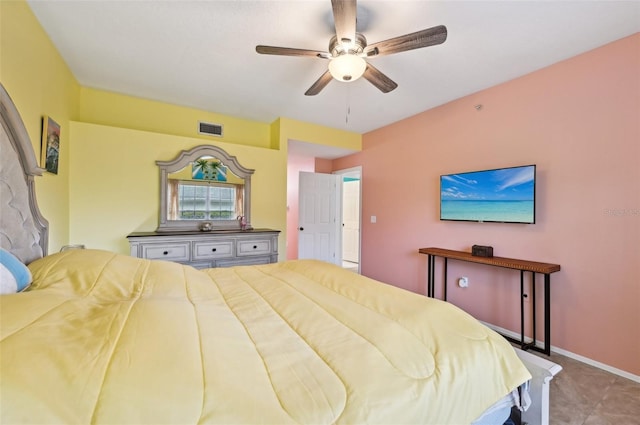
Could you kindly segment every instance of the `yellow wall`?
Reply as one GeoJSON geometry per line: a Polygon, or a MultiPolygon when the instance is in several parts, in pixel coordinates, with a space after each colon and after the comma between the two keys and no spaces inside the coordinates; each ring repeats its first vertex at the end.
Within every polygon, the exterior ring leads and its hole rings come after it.
{"type": "Polygon", "coordinates": [[[220,146],[230,154],[235,155],[243,166],[256,170],[252,180],[252,223],[254,227],[267,227],[281,230],[280,247],[281,259],[285,258],[286,230],[287,140],[297,140],[357,150],[361,150],[361,135],[284,118],[269,124],[83,87],[78,84],[25,2],[0,0],[0,78],[22,116],[37,155],[40,151],[41,116],[49,115],[61,125],[61,145],[59,175],[48,174],[35,180],[42,214],[50,221],[50,252],[58,251],[62,245],[73,243],[125,253],[129,253],[126,235],[131,232],[155,230],[158,222],[159,174],[155,161],[172,159],[181,150],[204,144],[220,146]],[[224,125],[224,137],[218,138],[197,134],[198,120],[224,125]]]}
{"type": "Polygon", "coordinates": [[[83,87],[81,91],[79,121],[117,127],[127,128],[160,133],[202,139],[204,143],[211,143],[215,144],[220,141],[231,143],[267,148],[271,147],[271,137],[269,124],[255,121],[242,119],[197,109],[168,104],[110,92],[83,87]],[[198,121],[223,125],[223,137],[216,137],[198,134],[198,121]]]}
{"type": "MultiPolygon", "coordinates": [[[[71,131],[73,143],[71,159],[71,238],[72,243],[83,243],[91,247],[126,253],[130,251],[125,235],[135,231],[153,231],[157,228],[159,209],[159,172],[155,160],[171,160],[181,151],[202,144],[198,139],[78,122],[71,122],[71,131]]],[[[236,156],[242,165],[256,170],[252,178],[252,223],[254,227],[267,227],[284,231],[286,215],[286,156],[281,151],[219,142],[217,146],[236,156]]],[[[284,238],[280,238],[279,250],[284,253],[284,238]]]]}
{"type": "Polygon", "coordinates": [[[128,253],[126,235],[135,231],[151,231],[157,228],[159,209],[159,175],[156,160],[172,160],[179,151],[203,144],[219,146],[238,159],[243,166],[256,170],[252,178],[252,226],[280,229],[279,249],[281,261],[286,258],[286,234],[287,140],[292,139],[357,150],[361,149],[361,135],[281,117],[270,125],[252,121],[222,117],[214,122],[225,124],[225,138],[219,138],[197,135],[197,120],[202,119],[203,111],[179,107],[101,91],[82,88],[84,98],[88,92],[95,102],[87,111],[85,100],[80,115],[84,120],[72,123],[71,194],[71,243],[82,243],[88,246],[128,253]],[[147,124],[141,125],[121,114],[122,109],[144,116],[147,124]],[[228,141],[234,133],[227,130],[241,124],[242,132],[236,133],[247,139],[228,141]],[[139,128],[155,126],[161,130],[146,131],[139,128]],[[110,223],[106,228],[95,223],[110,223]],[[107,125],[100,125],[89,120],[96,120],[107,125]],[[143,108],[147,110],[144,114],[136,111],[143,108]],[[104,176],[100,182],[96,176],[104,176]]]}
{"type": "Polygon", "coordinates": [[[36,156],[40,156],[41,120],[43,115],[50,115],[61,127],[61,139],[58,175],[48,173],[36,179],[36,187],[38,200],[41,211],[50,224],[49,247],[50,252],[58,251],[61,246],[68,243],[69,225],[69,129],[70,121],[77,111],[77,104],[80,88],[77,82],[24,1],[8,1],[0,0],[0,80],[18,109],[32,142],[36,156]]]}
{"type": "Polygon", "coordinates": [[[281,117],[273,124],[278,127],[278,131],[274,132],[274,137],[279,137],[279,146],[283,147],[287,146],[288,141],[293,140],[324,145],[358,151],[362,150],[362,136],[357,133],[331,128],[287,118],[281,117]]]}

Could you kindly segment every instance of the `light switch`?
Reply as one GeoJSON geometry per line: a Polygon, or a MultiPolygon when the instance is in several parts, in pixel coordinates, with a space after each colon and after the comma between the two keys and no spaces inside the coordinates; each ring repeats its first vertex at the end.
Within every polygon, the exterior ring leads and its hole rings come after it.
{"type": "Polygon", "coordinates": [[[376,223],[377,219],[378,218],[374,215],[372,215],[371,218],[371,223],[376,223]]]}

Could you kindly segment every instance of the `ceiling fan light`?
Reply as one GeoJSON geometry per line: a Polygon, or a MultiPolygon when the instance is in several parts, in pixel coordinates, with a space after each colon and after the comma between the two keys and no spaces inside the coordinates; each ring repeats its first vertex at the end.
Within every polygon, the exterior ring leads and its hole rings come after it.
{"type": "Polygon", "coordinates": [[[351,54],[344,54],[330,60],[328,67],[332,77],[339,81],[348,82],[354,81],[360,78],[364,73],[367,65],[365,60],[361,57],[351,54]]]}

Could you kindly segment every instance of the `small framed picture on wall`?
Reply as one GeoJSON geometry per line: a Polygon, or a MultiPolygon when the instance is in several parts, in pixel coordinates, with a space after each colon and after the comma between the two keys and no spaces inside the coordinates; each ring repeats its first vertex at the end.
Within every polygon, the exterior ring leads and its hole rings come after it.
{"type": "Polygon", "coordinates": [[[41,167],[45,169],[45,170],[54,174],[58,174],[58,167],[60,143],[60,126],[51,117],[45,116],[43,118],[42,142],[41,151],[41,167]]]}

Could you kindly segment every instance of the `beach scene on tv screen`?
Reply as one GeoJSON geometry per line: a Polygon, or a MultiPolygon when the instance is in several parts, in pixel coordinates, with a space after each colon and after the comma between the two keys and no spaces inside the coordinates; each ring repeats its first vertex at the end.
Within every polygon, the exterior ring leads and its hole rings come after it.
{"type": "Polygon", "coordinates": [[[441,176],[441,219],[448,220],[485,221],[525,223],[534,223],[535,166],[526,166],[446,175],[441,176]]]}

